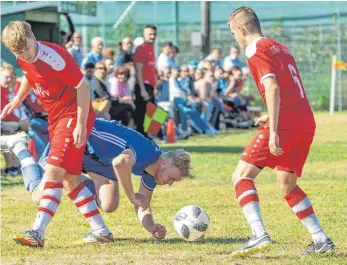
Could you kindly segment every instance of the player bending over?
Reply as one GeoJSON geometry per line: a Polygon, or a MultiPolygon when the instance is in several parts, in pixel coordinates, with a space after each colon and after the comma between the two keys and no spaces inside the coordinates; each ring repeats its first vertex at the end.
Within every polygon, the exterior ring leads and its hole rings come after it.
{"type": "MultiPolygon", "coordinates": [[[[140,222],[146,230],[152,234],[154,238],[161,240],[165,238],[167,229],[163,226],[155,223],[150,208],[150,204],[154,188],[158,185],[171,185],[175,182],[187,177],[193,179],[190,154],[182,149],[168,151],[164,152],[154,143],[135,131],[125,127],[114,121],[109,121],[97,119],[90,135],[83,160],[83,169],[88,173],[92,180],[85,177],[84,182],[96,197],[97,204],[104,212],[112,212],[117,209],[119,202],[119,194],[118,181],[120,182],[127,196],[135,208],[136,213],[140,222]],[[141,181],[138,193],[134,193],[131,177],[131,173],[141,176],[141,181]]],[[[41,181],[42,175],[36,162],[32,160],[30,165],[24,164],[25,161],[21,160],[24,182],[27,190],[31,192],[32,198],[35,202],[39,202],[42,196],[42,188],[45,182],[41,181]]],[[[11,136],[0,136],[0,143],[4,146],[11,150],[15,148],[21,142],[27,141],[24,133],[11,136]]],[[[40,159],[40,165],[44,168],[47,158],[48,146],[40,159]]],[[[91,235],[83,239],[81,243],[86,243],[95,242],[99,239],[91,235]]]]}
{"type": "Polygon", "coordinates": [[[315,133],[315,120],[305,93],[294,58],[285,46],[273,40],[264,37],[262,33],[260,23],[257,16],[253,10],[247,7],[240,7],[233,12],[228,21],[230,29],[236,40],[244,51],[254,80],[265,105],[267,106],[268,114],[260,118],[257,123],[261,126],[242,155],[238,165],[233,174],[233,180],[237,198],[244,214],[252,229],[252,238],[243,246],[231,254],[236,257],[245,256],[263,249],[269,248],[271,243],[270,238],[265,229],[260,211],[257,191],[255,187],[254,180],[263,167],[277,168],[277,179],[285,200],[311,235],[313,240],[309,248],[301,254],[322,253],[332,251],[335,247],[333,242],[323,230],[312,207],[310,200],[305,193],[296,183],[301,174],[315,133]]]}
{"type": "MultiPolygon", "coordinates": [[[[60,203],[62,195],[63,181],[67,183],[65,187],[70,198],[75,204],[91,226],[93,235],[100,238],[106,242],[113,242],[112,235],[106,226],[99,212],[93,196],[80,180],[79,176],[81,172],[83,154],[86,142],[94,123],[95,115],[90,103],[89,86],[72,56],[63,48],[56,44],[45,42],[37,41],[28,23],[21,21],[12,21],[3,30],[1,39],[4,44],[16,57],[18,62],[24,73],[18,93],[9,104],[4,107],[0,116],[0,120],[20,106],[32,89],[42,104],[44,109],[48,116],[50,144],[51,148],[47,162],[47,167],[43,178],[45,183],[42,199],[40,201],[33,227],[14,239],[20,244],[35,247],[43,247],[45,230],[53,217],[60,203]]],[[[18,145],[13,151],[20,160],[29,161],[32,154],[25,151],[23,145],[18,145]]]]}

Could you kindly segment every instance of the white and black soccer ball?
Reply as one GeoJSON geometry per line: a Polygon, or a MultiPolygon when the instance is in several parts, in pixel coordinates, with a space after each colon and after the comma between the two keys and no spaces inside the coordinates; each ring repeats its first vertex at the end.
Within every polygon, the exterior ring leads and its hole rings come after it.
{"type": "Polygon", "coordinates": [[[177,233],[180,237],[187,241],[194,241],[199,239],[203,237],[209,226],[210,222],[209,216],[208,216],[207,212],[198,206],[190,205],[179,210],[175,217],[174,222],[174,226],[177,233]]]}

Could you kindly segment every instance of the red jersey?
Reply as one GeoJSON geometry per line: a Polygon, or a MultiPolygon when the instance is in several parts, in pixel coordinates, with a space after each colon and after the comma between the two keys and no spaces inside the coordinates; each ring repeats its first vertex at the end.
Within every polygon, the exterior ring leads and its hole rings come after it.
{"type": "MultiPolygon", "coordinates": [[[[17,58],[18,62],[39,100],[42,104],[44,109],[47,114],[50,125],[57,123],[59,119],[66,117],[73,117],[77,116],[77,90],[81,85],[83,83],[84,77],[71,55],[63,48],[56,44],[45,42],[38,42],[38,53],[33,63],[28,63],[17,58]]],[[[89,111],[91,112],[88,114],[93,116],[93,109],[90,105],[89,111]]]]}
{"type": "Polygon", "coordinates": [[[314,117],[307,98],[299,73],[296,63],[293,57],[285,46],[273,40],[262,37],[257,39],[246,48],[245,52],[254,81],[262,98],[266,106],[265,89],[262,82],[266,78],[271,76],[276,78],[280,92],[280,107],[279,114],[278,129],[299,129],[305,131],[311,131],[315,129],[315,124],[314,117]]]}
{"type": "Polygon", "coordinates": [[[156,77],[155,58],[154,45],[150,45],[145,42],[141,45],[137,47],[133,56],[133,60],[135,64],[136,63],[142,64],[142,74],[143,80],[145,84],[148,84],[154,87],[156,86],[156,77]]]}
{"type": "MultiPolygon", "coordinates": [[[[1,99],[0,114],[3,109],[10,101],[10,94],[7,88],[1,87],[1,99]]],[[[8,115],[1,121],[13,121],[18,122],[20,119],[12,113],[8,115]]]]}

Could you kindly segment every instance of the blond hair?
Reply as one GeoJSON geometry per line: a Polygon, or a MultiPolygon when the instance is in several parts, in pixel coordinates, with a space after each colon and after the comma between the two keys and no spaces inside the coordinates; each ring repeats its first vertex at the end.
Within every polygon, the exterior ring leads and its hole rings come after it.
{"type": "Polygon", "coordinates": [[[243,6],[238,8],[232,13],[227,22],[228,25],[230,25],[231,21],[235,19],[237,20],[238,24],[242,25],[249,33],[261,33],[261,27],[260,22],[257,15],[256,14],[253,9],[250,8],[245,6],[243,6]]]}
{"type": "Polygon", "coordinates": [[[193,168],[191,164],[191,157],[189,153],[183,149],[178,149],[176,150],[171,150],[163,154],[164,157],[169,159],[172,161],[173,165],[177,167],[181,175],[185,178],[187,178],[194,179],[195,177],[193,173],[193,168]]]}
{"type": "Polygon", "coordinates": [[[28,23],[24,21],[12,21],[6,26],[2,32],[2,34],[1,39],[4,45],[10,50],[14,52],[18,52],[23,50],[28,46],[27,39],[28,38],[30,39],[35,37],[31,29],[31,25],[28,23]]]}
{"type": "Polygon", "coordinates": [[[1,64],[1,66],[0,71],[2,72],[6,70],[11,71],[15,74],[16,73],[15,70],[14,66],[13,66],[10,64],[5,62],[1,64]]]}

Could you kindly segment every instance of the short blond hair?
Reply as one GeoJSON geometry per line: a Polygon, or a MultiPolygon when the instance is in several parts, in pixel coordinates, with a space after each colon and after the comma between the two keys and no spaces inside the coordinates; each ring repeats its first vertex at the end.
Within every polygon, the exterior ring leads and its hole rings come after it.
{"type": "Polygon", "coordinates": [[[228,25],[230,25],[231,21],[235,19],[236,21],[250,32],[248,33],[261,33],[261,27],[259,19],[254,10],[248,7],[244,6],[238,8],[232,13],[227,22],[228,25]]]}
{"type": "Polygon", "coordinates": [[[191,158],[190,153],[186,151],[183,149],[179,149],[175,150],[171,150],[163,154],[164,157],[170,159],[173,163],[173,165],[177,167],[181,175],[185,178],[187,178],[194,179],[195,177],[193,173],[193,168],[191,162],[191,158]]]}
{"type": "Polygon", "coordinates": [[[1,66],[0,71],[2,72],[6,70],[11,71],[15,74],[16,73],[15,70],[14,66],[13,66],[10,64],[5,62],[1,64],[1,66]]]}
{"type": "Polygon", "coordinates": [[[12,21],[6,26],[2,32],[2,34],[1,39],[4,45],[10,50],[14,52],[18,52],[24,50],[27,46],[27,38],[32,39],[30,38],[34,38],[34,35],[31,29],[31,25],[28,23],[24,21],[12,21]]]}

